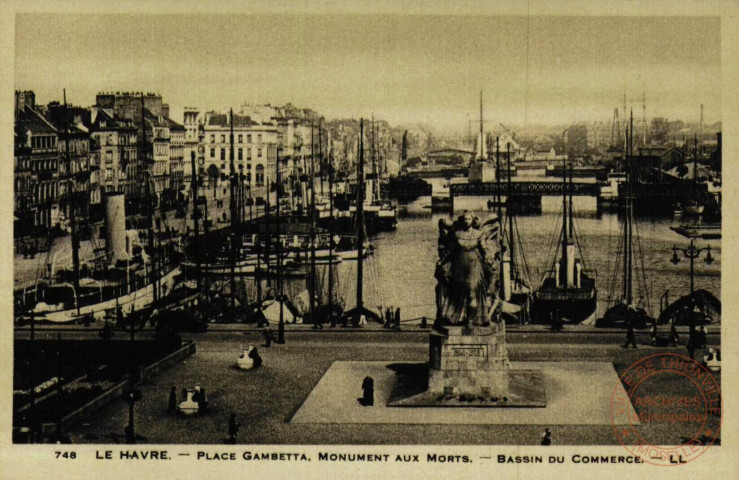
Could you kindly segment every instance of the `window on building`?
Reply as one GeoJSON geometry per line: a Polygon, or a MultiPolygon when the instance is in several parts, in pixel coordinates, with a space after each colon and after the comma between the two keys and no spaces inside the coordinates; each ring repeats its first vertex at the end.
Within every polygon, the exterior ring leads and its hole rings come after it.
{"type": "Polygon", "coordinates": [[[225,143],[226,139],[225,141],[225,135],[221,135],[221,143],[225,143]]]}
{"type": "Polygon", "coordinates": [[[212,134],[210,136],[210,143],[215,143],[215,136],[216,135],[212,134]]]}
{"type": "Polygon", "coordinates": [[[243,136],[244,135],[240,134],[238,136],[238,142],[241,143],[243,142],[243,136]]]}
{"type": "Polygon", "coordinates": [[[250,161],[251,161],[252,157],[252,150],[251,148],[247,148],[247,160],[250,161]]]}
{"type": "Polygon", "coordinates": [[[257,158],[262,158],[262,149],[261,147],[257,149],[257,158]]]}
{"type": "Polygon", "coordinates": [[[113,159],[112,156],[112,152],[108,151],[106,154],[105,160],[107,164],[108,164],[112,163],[113,159]]]}
{"type": "Polygon", "coordinates": [[[247,143],[252,143],[252,136],[253,135],[249,134],[247,136],[247,143]]]}
{"type": "Polygon", "coordinates": [[[258,143],[262,143],[262,134],[258,134],[258,143]]]}
{"type": "Polygon", "coordinates": [[[256,166],[256,169],[255,182],[258,187],[264,186],[264,166],[260,164],[256,166]]]}
{"type": "Polygon", "coordinates": [[[238,150],[238,160],[243,161],[243,150],[244,149],[240,148],[238,150]]]}
{"type": "Polygon", "coordinates": [[[221,161],[224,161],[225,159],[225,154],[226,150],[222,148],[221,150],[220,148],[220,157],[221,161]]]}
{"type": "Polygon", "coordinates": [[[215,158],[216,154],[215,156],[215,148],[211,148],[210,151],[210,156],[211,158],[215,158]]]}

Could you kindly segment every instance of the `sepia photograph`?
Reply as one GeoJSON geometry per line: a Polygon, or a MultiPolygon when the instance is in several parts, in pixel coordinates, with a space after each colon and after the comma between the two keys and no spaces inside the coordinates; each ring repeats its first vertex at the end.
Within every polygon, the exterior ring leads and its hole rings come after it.
{"type": "Polygon", "coordinates": [[[12,445],[51,444],[58,459],[218,461],[343,464],[412,462],[487,465],[530,463],[700,465],[722,450],[722,294],[722,126],[727,110],[722,94],[722,15],[538,15],[524,5],[520,10],[430,14],[320,9],[318,13],[224,11],[18,11],[12,18],[13,147],[12,200],[8,191],[6,237],[12,232],[12,367],[5,367],[12,378],[12,445]],[[467,447],[533,447],[481,454],[467,447]],[[546,449],[579,446],[561,459],[546,449]]]}

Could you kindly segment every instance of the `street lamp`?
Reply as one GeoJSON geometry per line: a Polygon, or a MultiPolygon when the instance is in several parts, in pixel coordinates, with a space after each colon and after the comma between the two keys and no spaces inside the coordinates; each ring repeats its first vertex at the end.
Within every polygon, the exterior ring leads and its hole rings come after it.
{"type": "Polygon", "coordinates": [[[679,248],[676,246],[672,246],[673,253],[671,261],[676,266],[680,261],[680,257],[678,256],[678,252],[682,253],[684,257],[690,260],[690,293],[692,294],[694,290],[694,263],[695,259],[699,258],[701,253],[707,252],[706,256],[704,260],[707,265],[713,264],[714,259],[711,253],[711,248],[709,244],[707,247],[699,248],[695,247],[693,239],[691,238],[689,246],[686,248],[679,248]]]}
{"type": "MultiPolygon", "coordinates": [[[[694,267],[695,259],[700,257],[701,253],[706,252],[705,263],[709,265],[713,263],[714,259],[711,253],[711,248],[709,244],[707,247],[699,248],[695,247],[693,239],[691,238],[689,246],[686,248],[678,248],[677,246],[673,246],[673,253],[671,261],[675,266],[680,262],[680,258],[677,252],[681,252],[684,257],[690,260],[690,294],[692,295],[694,291],[694,267]]],[[[695,327],[695,313],[690,311],[690,338],[692,343],[695,327]]]]}

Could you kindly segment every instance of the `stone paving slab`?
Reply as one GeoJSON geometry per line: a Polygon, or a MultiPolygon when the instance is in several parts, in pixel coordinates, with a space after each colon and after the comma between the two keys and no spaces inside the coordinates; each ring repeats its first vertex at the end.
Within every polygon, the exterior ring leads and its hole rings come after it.
{"type": "MultiPolygon", "coordinates": [[[[439,424],[528,425],[609,425],[611,421],[610,404],[614,387],[623,388],[611,363],[607,362],[511,362],[511,368],[521,370],[542,370],[546,386],[547,404],[545,408],[481,408],[387,407],[396,380],[397,362],[373,362],[337,361],[332,364],[289,422],[295,424],[439,424]],[[367,407],[363,406],[357,401],[362,395],[361,384],[365,375],[374,378],[375,405],[367,407]]],[[[615,424],[627,424],[627,417],[623,415],[615,419],[615,424]]],[[[627,414],[632,418],[636,416],[630,404],[627,414]]]]}

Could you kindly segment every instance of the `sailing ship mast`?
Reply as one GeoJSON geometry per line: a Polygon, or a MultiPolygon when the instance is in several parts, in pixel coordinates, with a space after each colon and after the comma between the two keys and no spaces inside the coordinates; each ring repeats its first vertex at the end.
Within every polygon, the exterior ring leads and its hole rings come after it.
{"type": "Polygon", "coordinates": [[[329,221],[327,231],[328,229],[329,241],[329,247],[328,282],[328,303],[333,309],[333,264],[332,266],[333,258],[334,241],[333,236],[333,224],[334,220],[333,213],[333,167],[332,156],[330,153],[329,158],[328,172],[329,192],[329,221]]]}
{"type": "MultiPolygon", "coordinates": [[[[315,222],[315,192],[314,183],[315,181],[314,126],[312,122],[311,127],[311,155],[310,176],[311,194],[310,217],[310,252],[311,256],[310,263],[310,312],[312,321],[316,324],[316,318],[315,313],[316,307],[315,303],[316,279],[316,258],[315,245],[316,241],[315,222]]],[[[319,132],[320,134],[320,125],[319,132]]]]}
{"type": "Polygon", "coordinates": [[[230,195],[231,238],[230,270],[231,309],[235,309],[236,286],[235,275],[235,267],[237,250],[236,219],[237,221],[236,176],[234,157],[234,126],[233,111],[231,108],[230,113],[230,195]]]}
{"type": "Polygon", "coordinates": [[[510,147],[510,143],[507,143],[507,180],[508,188],[507,209],[506,213],[508,218],[509,234],[509,245],[510,267],[511,274],[515,274],[515,252],[514,247],[515,243],[514,230],[514,226],[512,210],[512,191],[511,168],[510,147]]]}
{"type": "Polygon", "coordinates": [[[202,288],[202,279],[201,266],[200,249],[199,226],[199,222],[200,212],[198,206],[198,180],[196,164],[196,154],[192,150],[191,155],[192,185],[191,189],[193,197],[193,214],[192,216],[194,224],[194,250],[196,262],[196,278],[197,292],[200,293],[202,288]]]}
{"type": "MultiPolygon", "coordinates": [[[[65,145],[68,173],[67,194],[69,202],[69,215],[71,235],[73,267],[74,276],[73,280],[76,296],[79,291],[80,264],[79,266],[79,240],[76,227],[75,205],[74,182],[73,176],[74,174],[71,160],[69,140],[70,132],[68,113],[66,98],[66,89],[63,90],[64,106],[64,115],[65,145]]],[[[77,309],[77,314],[80,315],[80,299],[75,297],[75,302],[77,309]]]]}
{"type": "Polygon", "coordinates": [[[357,252],[358,256],[357,261],[357,280],[356,305],[357,315],[360,315],[360,311],[363,307],[363,254],[364,232],[364,213],[363,209],[365,184],[364,175],[364,128],[363,119],[360,119],[360,133],[359,156],[357,175],[357,252]]]}
{"type": "Polygon", "coordinates": [[[283,251],[282,244],[282,239],[280,234],[281,230],[280,198],[281,190],[281,182],[279,148],[276,148],[276,200],[277,204],[276,215],[276,226],[278,237],[277,253],[278,261],[278,287],[279,295],[278,299],[279,305],[278,336],[276,343],[281,344],[285,344],[284,331],[285,327],[284,322],[284,285],[282,268],[283,266],[283,260],[282,255],[283,251]]]}
{"type": "Polygon", "coordinates": [[[567,220],[568,216],[567,189],[566,160],[563,158],[563,169],[562,173],[563,179],[563,213],[562,236],[562,256],[560,272],[560,283],[565,290],[567,289],[568,257],[567,253],[568,241],[567,220]]]}
{"type": "MultiPolygon", "coordinates": [[[[150,260],[151,268],[151,274],[153,299],[153,305],[156,306],[158,302],[157,275],[156,274],[156,257],[153,227],[153,217],[150,187],[150,177],[144,180],[145,186],[145,196],[148,232],[148,242],[151,254],[150,260]]],[[[141,152],[141,158],[145,165],[147,170],[149,169],[146,147],[146,129],[144,96],[142,92],[140,97],[141,103],[141,123],[142,127],[141,152]]]]}
{"type": "Polygon", "coordinates": [[[480,94],[480,138],[479,142],[480,146],[480,160],[486,160],[485,147],[485,141],[483,127],[483,92],[481,89],[480,94]]]}
{"type": "Polygon", "coordinates": [[[633,167],[632,163],[633,151],[633,110],[630,117],[630,124],[628,136],[627,161],[627,174],[626,183],[627,191],[625,219],[625,245],[626,251],[625,268],[627,269],[624,282],[624,298],[627,305],[631,305],[633,300],[633,285],[632,287],[633,273],[633,221],[632,217],[633,213],[633,204],[632,185],[633,167]]]}

